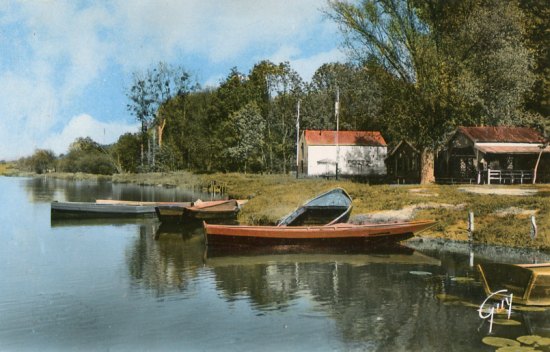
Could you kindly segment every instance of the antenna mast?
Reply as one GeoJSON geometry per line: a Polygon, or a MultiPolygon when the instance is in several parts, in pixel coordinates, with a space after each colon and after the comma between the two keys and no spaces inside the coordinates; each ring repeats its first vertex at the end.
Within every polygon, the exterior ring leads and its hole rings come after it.
{"type": "Polygon", "coordinates": [[[335,114],[336,120],[336,139],[335,137],[336,145],[336,170],[335,177],[336,175],[336,180],[338,180],[339,170],[339,156],[340,152],[339,147],[339,110],[340,106],[339,101],[339,89],[337,86],[336,91],[335,114]]]}
{"type": "Polygon", "coordinates": [[[297,108],[296,127],[296,176],[298,179],[299,165],[299,141],[300,123],[299,119],[300,117],[300,105],[301,101],[302,100],[298,99],[297,104],[297,108]]]}

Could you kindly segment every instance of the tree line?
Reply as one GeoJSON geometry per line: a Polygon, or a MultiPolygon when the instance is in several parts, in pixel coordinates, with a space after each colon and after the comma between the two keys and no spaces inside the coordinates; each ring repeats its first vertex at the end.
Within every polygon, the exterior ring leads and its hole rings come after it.
{"type": "MultiPolygon", "coordinates": [[[[234,67],[216,88],[201,87],[183,67],[160,63],[143,72],[134,73],[128,95],[128,109],[142,125],[140,132],[124,135],[112,146],[100,146],[92,141],[77,140],[66,155],[56,160],[58,169],[90,168],[91,160],[78,162],[79,158],[92,158],[97,165],[96,172],[141,172],[185,169],[198,172],[227,172],[288,173],[295,167],[296,133],[296,116],[300,115],[300,129],[336,129],[334,105],[338,90],[340,103],[340,130],[379,130],[390,143],[406,139],[422,150],[423,181],[430,181],[433,177],[434,156],[457,126],[490,125],[530,126],[544,130],[550,115],[550,8],[545,0],[371,0],[349,1],[337,0],[327,2],[326,15],[337,24],[344,35],[349,61],[345,63],[327,63],[318,68],[310,82],[305,82],[289,63],[258,62],[247,74],[234,67]]],[[[43,159],[47,151],[37,151],[36,159],[43,159]]]]}

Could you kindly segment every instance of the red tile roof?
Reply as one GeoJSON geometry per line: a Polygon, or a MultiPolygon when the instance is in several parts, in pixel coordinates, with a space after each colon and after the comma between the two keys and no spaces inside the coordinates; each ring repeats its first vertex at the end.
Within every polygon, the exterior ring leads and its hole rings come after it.
{"type": "Polygon", "coordinates": [[[542,135],[537,131],[531,128],[521,127],[487,126],[489,127],[459,127],[457,131],[464,134],[474,142],[479,143],[499,142],[504,143],[540,143],[544,140],[542,135]]]}
{"type": "MultiPolygon", "coordinates": [[[[380,132],[376,131],[338,131],[338,144],[341,145],[375,146],[387,146],[385,141],[380,132]]],[[[324,130],[305,130],[304,132],[306,141],[308,145],[336,145],[336,131],[324,130]]]]}

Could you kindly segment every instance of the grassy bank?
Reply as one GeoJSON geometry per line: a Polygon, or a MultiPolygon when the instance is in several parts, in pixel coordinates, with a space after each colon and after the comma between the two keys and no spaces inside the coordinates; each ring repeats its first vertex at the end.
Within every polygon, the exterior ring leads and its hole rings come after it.
{"type": "MultiPolygon", "coordinates": [[[[213,181],[226,186],[228,196],[241,199],[246,198],[250,199],[239,215],[239,219],[242,223],[253,224],[272,224],[308,199],[322,192],[335,187],[344,187],[353,199],[352,222],[401,220],[427,218],[438,220],[438,225],[431,230],[423,232],[420,236],[462,240],[468,240],[467,226],[468,212],[472,211],[475,215],[475,225],[474,240],[478,243],[482,243],[521,247],[533,247],[550,249],[550,239],[547,235],[550,230],[550,185],[495,186],[429,185],[425,186],[413,185],[404,186],[386,185],[371,185],[343,180],[341,181],[318,179],[299,179],[286,175],[265,175],[219,174],[199,175],[186,172],[131,174],[115,175],[107,178],[115,182],[122,182],[186,188],[209,184],[213,181]],[[538,227],[538,237],[532,241],[530,237],[530,215],[535,215],[538,227]]],[[[51,177],[61,177],[67,179],[97,177],[77,174],[52,174],[51,177]]]]}
{"type": "Polygon", "coordinates": [[[21,175],[21,171],[17,169],[15,164],[10,162],[3,162],[1,163],[0,164],[0,176],[12,176],[21,175]]]}

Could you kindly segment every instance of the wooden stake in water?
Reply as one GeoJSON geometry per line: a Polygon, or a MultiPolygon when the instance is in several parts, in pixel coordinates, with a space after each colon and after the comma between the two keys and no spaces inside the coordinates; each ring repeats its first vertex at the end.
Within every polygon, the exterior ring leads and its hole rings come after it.
{"type": "Polygon", "coordinates": [[[470,211],[468,215],[468,235],[470,243],[472,241],[473,241],[474,223],[474,213],[470,211]]]}
{"type": "Polygon", "coordinates": [[[474,213],[470,211],[468,215],[468,230],[469,250],[469,263],[470,267],[474,267],[474,262],[473,241],[474,221],[474,213]]]}
{"type": "Polygon", "coordinates": [[[537,227],[536,220],[534,215],[532,215],[530,220],[531,224],[531,228],[530,235],[532,240],[534,240],[537,236],[538,229],[537,227]]]}

